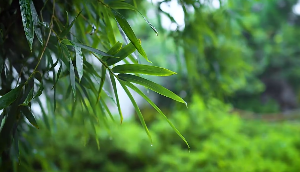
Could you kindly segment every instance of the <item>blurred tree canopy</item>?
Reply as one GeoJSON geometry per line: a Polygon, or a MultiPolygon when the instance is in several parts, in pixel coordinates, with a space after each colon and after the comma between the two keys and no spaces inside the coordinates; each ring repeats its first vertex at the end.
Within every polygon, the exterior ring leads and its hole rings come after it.
{"type": "Polygon", "coordinates": [[[112,146],[104,154],[120,163],[120,169],[105,160],[105,155],[92,161],[93,151],[81,155],[88,157],[80,163],[83,170],[91,165],[91,171],[99,168],[98,160],[102,163],[104,171],[118,171],[134,169],[144,171],[151,171],[150,166],[161,162],[154,171],[194,169],[205,171],[223,170],[224,171],[240,171],[245,164],[250,171],[293,171],[298,168],[295,153],[299,148],[299,138],[285,137],[285,131],[289,133],[298,132],[297,126],[283,126],[284,131],[278,135],[269,130],[267,132],[271,139],[265,145],[256,134],[264,134],[263,129],[270,127],[261,123],[260,130],[255,131],[255,123],[245,123],[237,117],[230,117],[229,111],[234,108],[262,113],[287,112],[298,108],[300,84],[296,81],[300,78],[298,52],[299,44],[297,40],[299,25],[299,16],[294,10],[297,0],[244,1],[228,0],[170,0],[148,1],[124,0],[88,0],[83,2],[79,0],[0,0],[0,111],[0,135],[1,171],[19,170],[56,170],[75,171],[70,165],[76,163],[76,158],[64,162],[68,153],[73,154],[73,146],[93,145],[100,148],[99,140],[106,140],[101,145],[116,146],[115,156],[112,146]],[[133,105],[144,132],[134,123],[130,122],[124,128],[130,130],[128,135],[119,134],[118,125],[124,121],[120,104],[125,103],[119,95],[120,88],[124,90],[133,105]],[[281,145],[289,145],[290,149],[287,154],[274,151],[276,141],[285,139],[289,140],[281,145]],[[137,145],[120,149],[119,141],[106,141],[108,137],[120,138],[121,142],[126,142],[125,137],[139,139],[123,145],[137,145]],[[139,95],[155,109],[139,107],[134,93],[139,95]],[[155,100],[136,85],[142,86],[157,93],[159,97],[155,100]],[[152,143],[152,138],[157,146],[154,152],[140,152],[151,148],[137,147],[144,144],[148,146],[152,143]],[[257,144],[263,144],[265,148],[248,145],[247,139],[257,139],[257,144]],[[182,23],[169,6],[177,4],[178,15],[182,14],[182,23]],[[43,150],[47,137],[54,137],[50,142],[53,147],[43,150]],[[263,161],[257,168],[251,167],[254,158],[263,161]],[[127,165],[121,161],[131,157],[135,160],[140,159],[135,163],[129,161],[127,165]],[[177,137],[165,129],[164,124],[170,125],[177,137]],[[55,149],[67,152],[56,159],[55,149]],[[190,154],[182,148],[189,149],[190,145],[198,151],[190,154]],[[152,117],[159,113],[165,123],[152,117]],[[178,163],[191,162],[188,166],[178,167],[178,163]],[[153,153],[167,152],[156,159],[153,153]],[[170,156],[181,157],[178,161],[170,161],[170,156]],[[243,129],[242,124],[248,126],[254,134],[243,129]],[[40,114],[34,114],[35,106],[42,110],[40,114]],[[150,134],[147,123],[156,134],[150,134]],[[118,121],[112,109],[117,109],[118,121]],[[67,134],[66,142],[55,142],[63,139],[67,134]],[[80,145],[74,145],[74,140],[80,140],[80,145]],[[265,161],[271,151],[275,154],[265,161]],[[165,28],[164,23],[170,23],[170,28],[165,28]],[[231,148],[232,143],[236,143],[238,148],[231,148]],[[118,160],[114,157],[125,152],[118,160]],[[94,137],[95,141],[91,143],[89,137],[94,137]],[[273,167],[271,161],[279,162],[273,167]],[[186,110],[187,103],[193,106],[186,110]],[[42,129],[34,131],[32,126],[42,129]],[[231,124],[230,128],[222,130],[231,124]],[[190,138],[188,143],[185,137],[190,138]]]}

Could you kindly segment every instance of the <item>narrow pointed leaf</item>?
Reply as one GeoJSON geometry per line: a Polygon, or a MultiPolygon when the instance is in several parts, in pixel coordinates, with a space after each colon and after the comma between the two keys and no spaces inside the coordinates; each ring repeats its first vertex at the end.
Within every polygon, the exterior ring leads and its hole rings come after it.
{"type": "Polygon", "coordinates": [[[97,104],[100,99],[101,94],[102,90],[105,80],[106,69],[103,65],[102,67],[101,78],[101,80],[98,92],[97,104]]]}
{"type": "Polygon", "coordinates": [[[76,90],[75,75],[74,69],[71,58],[69,61],[70,61],[70,80],[71,84],[74,97],[75,100],[76,94],[76,90]]]}
{"type": "Polygon", "coordinates": [[[145,52],[135,34],[129,24],[126,20],[121,14],[116,11],[113,11],[116,19],[120,26],[123,30],[129,39],[133,44],[141,55],[149,62],[148,58],[145,52]]]}
{"type": "Polygon", "coordinates": [[[35,119],[35,118],[32,113],[28,108],[29,107],[21,107],[21,110],[23,114],[28,120],[32,125],[38,129],[39,129],[38,125],[35,119]]]}
{"type": "Polygon", "coordinates": [[[43,42],[41,30],[40,28],[36,28],[36,25],[37,27],[39,23],[40,23],[37,12],[34,5],[32,1],[31,2],[30,6],[31,8],[32,18],[34,27],[34,31],[40,43],[43,45],[43,42]]]}
{"type": "Polygon", "coordinates": [[[144,98],[157,112],[165,118],[165,119],[177,134],[186,144],[190,150],[190,147],[187,141],[184,137],[177,129],[172,123],[165,115],[155,104],[155,103],[150,100],[149,97],[148,97],[139,89],[135,86],[129,82],[124,81],[120,81],[122,82],[133,90],[144,98]]]}
{"type": "Polygon", "coordinates": [[[32,45],[34,37],[34,27],[33,23],[31,10],[30,5],[31,0],[19,0],[21,14],[22,20],[23,25],[26,38],[29,44],[30,50],[31,52],[32,50],[32,45]]]}
{"type": "Polygon", "coordinates": [[[124,59],[136,50],[135,46],[131,43],[128,44],[121,49],[117,54],[115,54],[116,57],[120,57],[118,58],[111,58],[107,59],[107,65],[109,65],[109,66],[114,64],[124,59]]]}
{"type": "Polygon", "coordinates": [[[108,107],[102,97],[100,100],[102,105],[103,105],[105,109],[109,115],[112,120],[114,121],[113,115],[111,113],[108,107]]]}
{"type": "Polygon", "coordinates": [[[32,99],[33,97],[33,91],[34,91],[32,87],[28,94],[24,102],[22,102],[24,103],[20,105],[27,106],[32,99]]]}
{"type": "Polygon", "coordinates": [[[176,73],[167,69],[155,66],[146,65],[136,64],[123,64],[125,65],[121,65],[115,66],[112,70],[113,72],[120,73],[131,73],[144,74],[148,75],[163,76],[169,76],[175,74],[177,74],[176,73]]]}
{"type": "MultiPolygon", "coordinates": [[[[117,54],[121,49],[122,47],[122,43],[118,42],[115,44],[114,45],[107,53],[113,55],[117,54]]],[[[106,61],[107,61],[108,58],[109,60],[109,57],[103,57],[103,60],[106,61]]]]}
{"type": "Polygon", "coordinates": [[[120,106],[120,102],[119,101],[117,89],[115,80],[114,76],[110,73],[110,77],[111,83],[113,87],[114,92],[116,100],[119,113],[121,122],[121,125],[123,121],[123,117],[122,112],[120,106]]]}
{"type": "Polygon", "coordinates": [[[34,99],[40,96],[42,93],[44,89],[43,82],[40,78],[39,80],[40,83],[39,88],[38,90],[34,96],[34,99]]]}
{"type": "Polygon", "coordinates": [[[104,20],[106,25],[105,29],[106,29],[107,36],[112,46],[113,45],[116,43],[116,40],[113,30],[110,20],[108,10],[111,10],[105,7],[104,10],[104,20]]]}
{"type": "Polygon", "coordinates": [[[138,106],[130,92],[126,86],[126,85],[121,82],[120,83],[121,85],[125,91],[132,103],[139,118],[141,123],[145,130],[151,143],[152,143],[152,139],[149,131],[145,122],[142,114],[138,106]]]}
{"type": "Polygon", "coordinates": [[[158,35],[158,31],[155,28],[142,14],[136,7],[128,3],[122,2],[113,2],[108,4],[110,5],[109,6],[114,9],[126,9],[133,10],[139,13],[151,28],[156,34],[157,35],[158,35]]]}
{"type": "Polygon", "coordinates": [[[70,30],[74,24],[76,20],[81,13],[83,11],[80,11],[71,23],[72,24],[67,25],[64,29],[59,35],[61,37],[67,36],[65,35],[70,32],[70,30]]]}
{"type": "Polygon", "coordinates": [[[112,57],[116,57],[118,56],[114,56],[106,53],[100,50],[90,47],[89,46],[74,42],[72,42],[73,44],[79,47],[87,50],[94,53],[102,56],[112,57]]]}
{"type": "Polygon", "coordinates": [[[138,76],[127,74],[119,74],[118,77],[119,78],[125,81],[126,81],[138,84],[150,89],[162,95],[170,98],[179,102],[186,104],[186,102],[181,98],[171,91],[162,86],[151,81],[140,77],[138,76]]]}
{"type": "Polygon", "coordinates": [[[5,108],[15,101],[18,96],[20,92],[22,87],[20,86],[17,87],[4,95],[0,98],[0,110],[4,109],[5,108]]]}
{"type": "Polygon", "coordinates": [[[56,78],[56,80],[52,88],[52,89],[55,88],[58,81],[59,80],[62,69],[62,65],[60,65],[56,78]]]}
{"type": "Polygon", "coordinates": [[[76,66],[79,78],[79,82],[80,82],[83,75],[83,55],[81,50],[82,49],[76,46],[73,48],[75,48],[76,56],[76,66]]]}

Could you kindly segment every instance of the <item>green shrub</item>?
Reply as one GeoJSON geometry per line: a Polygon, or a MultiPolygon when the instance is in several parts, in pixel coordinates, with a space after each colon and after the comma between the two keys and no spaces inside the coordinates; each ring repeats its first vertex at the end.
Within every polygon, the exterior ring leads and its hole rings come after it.
{"type": "Polygon", "coordinates": [[[36,154],[30,159],[21,158],[21,168],[29,167],[39,171],[150,171],[173,171],[202,171],[207,172],[211,171],[250,172],[271,172],[286,171],[291,172],[300,170],[300,139],[299,135],[300,129],[299,124],[295,122],[275,123],[264,123],[257,121],[248,121],[241,119],[236,115],[227,113],[231,107],[226,105],[215,99],[211,99],[204,103],[202,99],[198,97],[194,97],[193,103],[187,110],[175,112],[170,118],[173,123],[188,140],[191,148],[190,152],[185,144],[176,134],[172,129],[163,119],[152,122],[149,128],[153,138],[153,147],[150,143],[146,134],[140,125],[132,121],[126,121],[118,127],[111,127],[109,132],[96,129],[97,137],[100,142],[100,150],[97,150],[97,146],[92,129],[89,124],[84,122],[86,127],[82,127],[82,122],[72,118],[72,124],[67,124],[66,120],[57,119],[57,129],[50,134],[45,128],[38,131],[39,137],[25,133],[25,137],[32,142],[33,148],[28,152],[36,154]]]}

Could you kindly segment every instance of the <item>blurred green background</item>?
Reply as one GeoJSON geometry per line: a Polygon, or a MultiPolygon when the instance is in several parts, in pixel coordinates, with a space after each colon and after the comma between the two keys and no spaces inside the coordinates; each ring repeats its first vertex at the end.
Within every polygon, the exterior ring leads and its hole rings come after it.
{"type": "MultiPolygon", "coordinates": [[[[15,168],[25,171],[85,171],[89,172],[104,171],[151,171],[213,172],[217,171],[228,172],[300,172],[300,125],[299,121],[300,77],[300,5],[297,0],[270,0],[266,1],[232,0],[223,1],[211,0],[196,1],[192,0],[166,0],[164,1],[126,1],[136,5],[159,31],[159,36],[155,35],[141,17],[131,11],[120,10],[128,19],[153,64],[173,70],[179,74],[167,78],[153,79],[179,95],[188,103],[188,108],[159,95],[144,90],[165,113],[187,140],[191,148],[189,152],[187,146],[168,124],[145,102],[139,101],[143,115],[154,140],[152,146],[133,111],[127,117],[121,126],[119,122],[109,121],[100,125],[108,127],[92,127],[89,122],[77,118],[78,114],[88,114],[86,110],[78,108],[73,117],[66,113],[64,107],[70,107],[72,101],[66,101],[66,105],[59,105],[57,111],[62,110],[60,115],[49,115],[51,127],[48,131],[40,118],[38,122],[41,129],[37,130],[30,126],[23,134],[24,143],[20,150],[20,157],[15,159],[15,168]]],[[[123,109],[133,109],[127,103],[121,101],[123,109]]],[[[147,63],[140,58],[140,63],[147,63]]]]}

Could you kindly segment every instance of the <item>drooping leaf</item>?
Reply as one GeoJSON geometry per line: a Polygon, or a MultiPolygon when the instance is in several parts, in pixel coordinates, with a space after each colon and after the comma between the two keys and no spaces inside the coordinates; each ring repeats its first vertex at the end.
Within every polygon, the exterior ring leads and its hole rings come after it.
{"type": "Polygon", "coordinates": [[[33,93],[34,89],[32,88],[31,88],[25,100],[25,101],[20,105],[27,106],[32,99],[33,97],[33,93]]]}
{"type": "Polygon", "coordinates": [[[33,23],[34,27],[34,31],[40,43],[43,45],[43,41],[42,36],[41,29],[36,27],[40,23],[37,12],[34,5],[32,1],[31,2],[30,4],[31,10],[33,23]]]}
{"type": "Polygon", "coordinates": [[[142,114],[138,106],[130,92],[126,86],[126,85],[121,82],[120,83],[121,85],[125,91],[132,103],[139,118],[141,123],[145,130],[147,134],[149,139],[150,139],[152,145],[152,139],[149,131],[145,122],[142,114]]]}
{"type": "Polygon", "coordinates": [[[102,105],[103,105],[105,109],[109,115],[112,120],[114,121],[113,115],[111,113],[108,107],[102,97],[100,100],[102,105]]]}
{"type": "Polygon", "coordinates": [[[59,80],[62,69],[62,65],[60,65],[56,78],[56,80],[52,88],[52,89],[55,88],[58,81],[59,80]]]}
{"type": "Polygon", "coordinates": [[[129,39],[133,44],[141,55],[149,62],[148,58],[145,52],[135,34],[127,21],[119,12],[115,11],[113,11],[116,19],[120,26],[123,30],[129,39]]]}
{"type": "Polygon", "coordinates": [[[32,50],[32,45],[34,37],[34,28],[32,15],[30,6],[31,0],[19,0],[21,14],[22,20],[23,25],[26,38],[29,44],[30,50],[31,52],[32,50]]]}
{"type": "Polygon", "coordinates": [[[118,99],[118,94],[117,90],[116,83],[114,76],[110,73],[110,77],[111,83],[113,87],[114,92],[116,100],[119,113],[121,122],[121,125],[123,121],[123,117],[122,112],[120,106],[119,97],[118,99]]]}
{"type": "Polygon", "coordinates": [[[102,67],[102,68],[101,72],[102,70],[101,75],[101,80],[98,92],[97,104],[100,99],[102,90],[105,80],[106,69],[103,65],[102,67]]]}
{"type": "Polygon", "coordinates": [[[35,118],[32,113],[27,106],[22,106],[21,109],[21,111],[23,114],[28,120],[32,125],[38,129],[39,129],[38,125],[35,119],[35,118]]]}
{"type": "Polygon", "coordinates": [[[121,65],[115,66],[112,70],[113,72],[118,73],[131,73],[144,74],[148,75],[163,76],[169,76],[175,74],[177,74],[176,73],[167,69],[155,66],[146,65],[136,64],[123,64],[125,65],[121,65]]]}
{"type": "Polygon", "coordinates": [[[110,7],[114,9],[126,9],[133,10],[139,13],[151,28],[156,34],[157,35],[158,35],[158,31],[155,28],[142,14],[136,7],[131,5],[131,4],[123,2],[113,2],[109,4],[110,7]]]}
{"type": "Polygon", "coordinates": [[[42,93],[44,89],[43,82],[41,78],[39,79],[38,79],[40,83],[39,88],[35,95],[34,94],[34,98],[32,99],[34,99],[40,96],[42,93]]]}
{"type": "Polygon", "coordinates": [[[75,48],[76,56],[76,66],[79,78],[79,83],[83,75],[83,55],[81,50],[82,49],[76,46],[73,48],[75,48]]]}
{"type": "Polygon", "coordinates": [[[110,20],[108,10],[111,10],[105,7],[104,10],[104,20],[106,25],[105,29],[106,29],[107,36],[112,46],[113,45],[116,43],[116,40],[113,30],[110,20]]]}
{"type": "Polygon", "coordinates": [[[151,81],[138,76],[133,75],[129,74],[119,74],[118,77],[119,78],[125,81],[126,81],[138,84],[150,89],[162,95],[170,98],[179,102],[186,104],[186,102],[181,98],[171,91],[160,85],[151,81]]]}
{"type": "Polygon", "coordinates": [[[67,25],[64,29],[59,35],[59,37],[65,37],[67,33],[69,33],[70,30],[74,24],[79,15],[80,15],[82,11],[80,11],[71,23],[71,24],[68,25],[68,22],[67,25]]]}
{"type": "MultiPolygon", "coordinates": [[[[122,47],[122,43],[118,42],[115,44],[114,45],[111,49],[108,49],[110,50],[106,53],[113,55],[117,54],[121,49],[122,47]]],[[[107,57],[103,57],[103,60],[106,61],[108,61],[106,60],[110,58],[107,57]]]]}
{"type": "Polygon", "coordinates": [[[36,100],[38,103],[40,108],[41,108],[43,120],[48,130],[50,131],[50,126],[48,118],[44,108],[39,98],[36,99],[36,100]]]}
{"type": "Polygon", "coordinates": [[[139,89],[135,86],[129,82],[125,81],[120,81],[122,82],[133,90],[144,98],[158,113],[162,115],[169,124],[181,139],[185,142],[189,149],[190,149],[190,147],[187,141],[184,137],[177,129],[172,123],[165,115],[156,105],[156,104],[149,99],[149,97],[148,97],[139,89]]]}
{"type": "Polygon", "coordinates": [[[71,84],[74,97],[74,101],[75,100],[76,94],[76,89],[75,76],[74,67],[72,63],[72,61],[70,58],[70,80],[71,84]]]}
{"type": "Polygon", "coordinates": [[[22,86],[19,86],[13,89],[9,92],[4,95],[0,98],[0,109],[1,111],[4,107],[5,108],[15,101],[19,94],[22,88],[22,86]]]}
{"type": "Polygon", "coordinates": [[[117,54],[115,54],[116,57],[120,57],[118,58],[111,58],[107,59],[107,65],[109,65],[109,66],[114,64],[124,59],[136,50],[135,46],[131,43],[128,44],[121,49],[117,54]]]}
{"type": "Polygon", "coordinates": [[[84,45],[80,43],[72,42],[74,45],[87,50],[94,53],[102,56],[112,57],[116,57],[118,56],[114,56],[106,53],[100,50],[90,47],[86,45],[84,45]]]}

